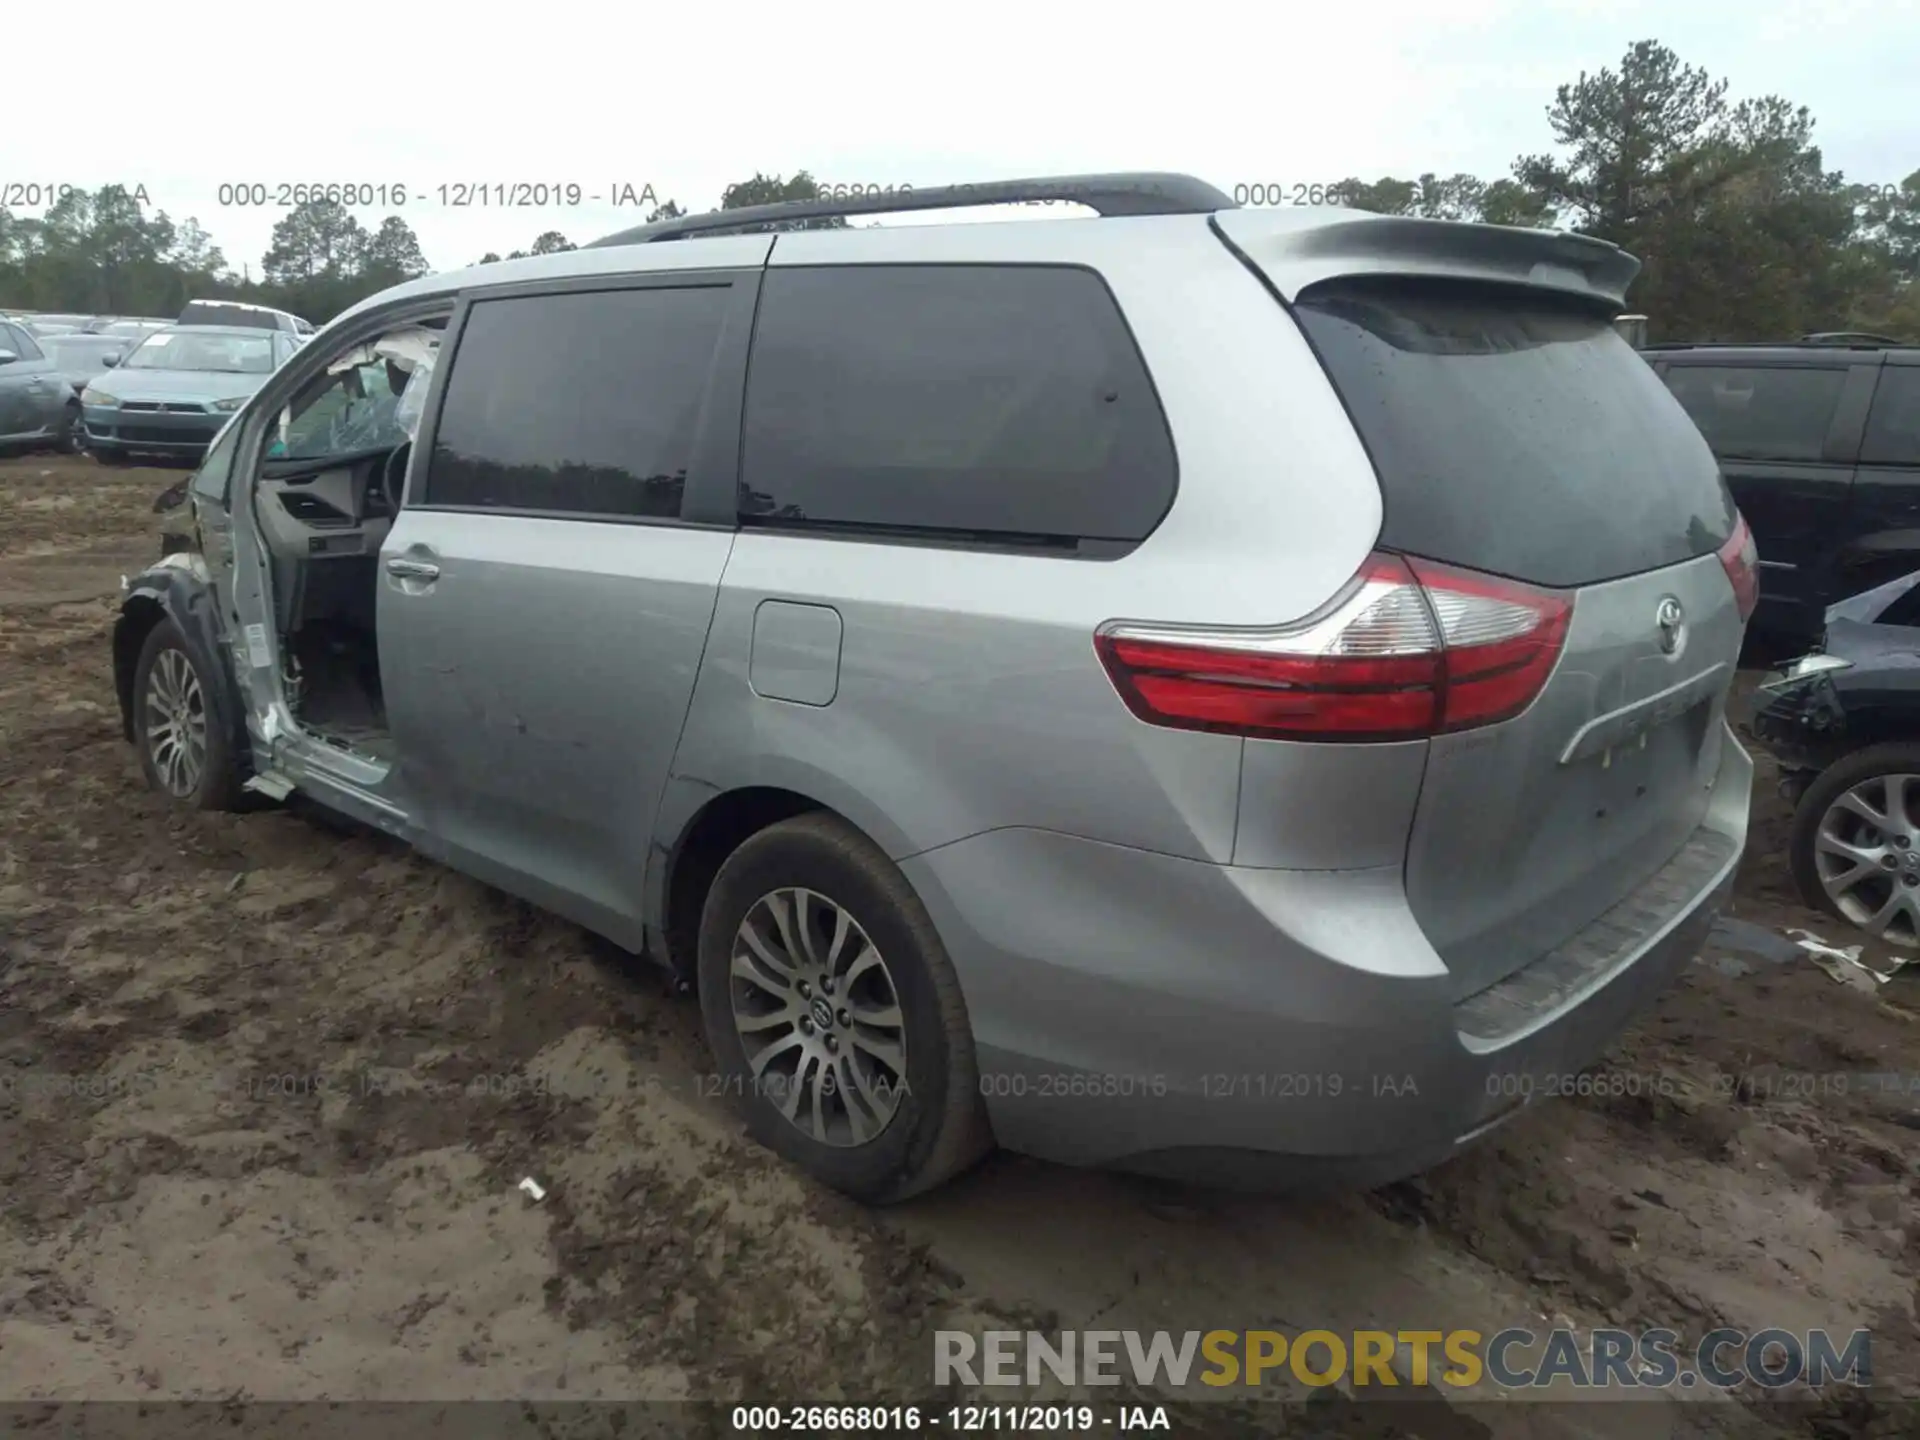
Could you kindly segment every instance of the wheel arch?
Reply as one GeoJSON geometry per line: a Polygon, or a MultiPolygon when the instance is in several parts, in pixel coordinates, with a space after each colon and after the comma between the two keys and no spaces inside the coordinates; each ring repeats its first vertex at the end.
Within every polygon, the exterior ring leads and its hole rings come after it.
{"type": "Polygon", "coordinates": [[[208,678],[209,700],[243,774],[252,773],[251,741],[245,722],[245,704],[225,646],[212,587],[191,556],[170,557],[129,580],[112,636],[114,683],[121,714],[123,737],[130,743],[135,740],[133,691],[139,658],[151,632],[162,620],[172,621],[200,672],[208,678]]]}
{"type": "Polygon", "coordinates": [[[896,860],[903,841],[882,818],[863,816],[864,806],[829,802],[815,785],[745,784],[724,788],[678,776],[669,782],[667,803],[663,803],[647,885],[645,934],[647,946],[679,979],[691,983],[696,969],[698,926],[707,895],[722,863],[749,838],[773,825],[804,814],[824,813],[851,827],[896,860]]]}

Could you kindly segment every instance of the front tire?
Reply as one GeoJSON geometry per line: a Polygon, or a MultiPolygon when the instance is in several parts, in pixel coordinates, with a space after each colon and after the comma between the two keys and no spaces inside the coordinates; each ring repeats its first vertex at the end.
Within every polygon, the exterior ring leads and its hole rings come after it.
{"type": "Polygon", "coordinates": [[[201,810],[232,810],[239,807],[241,781],[230,743],[211,701],[215,677],[204,673],[172,621],[163,619],[148,633],[136,667],[133,686],[134,735],[149,786],[173,802],[201,810]]]}
{"type": "Polygon", "coordinates": [[[700,927],[698,973],[703,1020],[722,1084],[739,1106],[754,1138],[835,1189],[872,1205],[894,1203],[935,1187],[970,1166],[991,1147],[968,1017],[956,975],[927,913],[903,875],[871,841],[832,815],[809,814],[774,825],[748,839],[721,867],[707,898],[700,927]]]}
{"type": "Polygon", "coordinates": [[[1796,809],[1790,841],[1790,861],[1797,887],[1808,904],[1897,946],[1920,947],[1920,744],[1894,743],[1871,746],[1834,763],[1807,787],[1796,809]]]}

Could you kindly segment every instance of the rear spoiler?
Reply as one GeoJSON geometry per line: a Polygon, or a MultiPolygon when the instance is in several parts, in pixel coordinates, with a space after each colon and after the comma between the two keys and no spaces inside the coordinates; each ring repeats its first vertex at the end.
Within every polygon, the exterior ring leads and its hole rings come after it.
{"type": "Polygon", "coordinates": [[[1331,279],[1368,275],[1426,275],[1525,285],[1552,290],[1603,305],[1611,314],[1624,310],[1626,290],[1642,268],[1639,259],[1607,241],[1569,232],[1431,220],[1334,209],[1258,210],[1245,208],[1216,214],[1211,221],[1223,238],[1258,268],[1289,302],[1310,285],[1331,279]]]}

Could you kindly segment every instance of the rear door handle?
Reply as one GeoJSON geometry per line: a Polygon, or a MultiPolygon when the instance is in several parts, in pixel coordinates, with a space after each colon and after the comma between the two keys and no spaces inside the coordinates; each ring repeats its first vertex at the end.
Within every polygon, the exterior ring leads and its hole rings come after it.
{"type": "Polygon", "coordinates": [[[434,563],[403,557],[392,557],[385,562],[388,574],[397,577],[424,580],[434,580],[440,576],[440,568],[434,563]]]}

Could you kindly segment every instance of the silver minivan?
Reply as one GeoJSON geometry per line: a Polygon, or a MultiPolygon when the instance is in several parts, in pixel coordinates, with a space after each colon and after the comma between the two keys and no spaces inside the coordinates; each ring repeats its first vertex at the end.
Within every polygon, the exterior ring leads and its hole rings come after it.
{"type": "Polygon", "coordinates": [[[366,301],[322,329],[229,423],[191,483],[199,545],[130,580],[113,650],[126,731],[156,788],[201,808],[304,795],[658,960],[698,993],[717,1076],[764,1142],[837,1189],[876,1202],[924,1191],[998,1144],[1058,1160],[1230,1183],[1373,1183],[1428,1167],[1587,1067],[1690,957],[1730,886],[1745,837],[1751,768],[1723,713],[1756,583],[1751,540],[1693,423],[1612,326],[1638,262],[1582,236],[1313,209],[1251,211],[1186,176],[1127,175],[1016,182],[665,220],[582,249],[417,279],[366,301]],[[821,217],[1034,200],[1073,200],[1093,215],[1012,223],[781,229],[821,217]]]}

